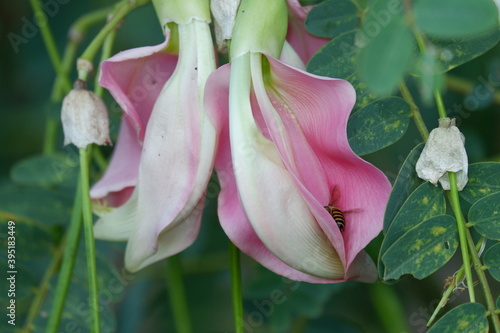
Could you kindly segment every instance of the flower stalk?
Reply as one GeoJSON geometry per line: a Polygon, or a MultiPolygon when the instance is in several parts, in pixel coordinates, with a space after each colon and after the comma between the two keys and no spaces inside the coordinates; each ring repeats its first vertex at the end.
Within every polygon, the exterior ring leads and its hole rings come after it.
{"type": "Polygon", "coordinates": [[[474,282],[473,280],[471,268],[471,261],[469,256],[469,252],[467,244],[465,221],[464,221],[460,205],[458,192],[456,174],[453,172],[449,172],[450,188],[450,194],[452,207],[454,212],[457,223],[457,227],[459,236],[460,247],[465,271],[466,280],[469,297],[471,302],[475,302],[474,282]]]}
{"type": "Polygon", "coordinates": [[[230,267],[231,279],[231,290],[233,311],[234,325],[236,333],[244,333],[243,308],[242,290],[241,281],[240,250],[231,242],[229,242],[230,267]]]}
{"type": "Polygon", "coordinates": [[[78,181],[70,224],[67,232],[67,236],[64,245],[62,264],[56,289],[54,293],[54,299],[47,326],[46,333],[53,333],[58,332],[58,328],[60,323],[61,318],[74,267],[78,250],[81,232],[82,220],[81,183],[78,181]]]}
{"type": "MultiPolygon", "coordinates": [[[[448,172],[449,184],[450,187],[449,196],[456,219],[463,264],[465,270],[466,282],[470,301],[475,302],[474,282],[472,277],[471,264],[467,244],[465,222],[463,218],[461,207],[459,200],[456,172],[448,172]]],[[[434,94],[437,108],[440,118],[446,118],[447,116],[441,92],[435,89],[434,94]]]]}
{"type": "Polygon", "coordinates": [[[175,255],[166,259],[166,268],[167,290],[169,295],[171,307],[174,315],[174,319],[176,330],[176,332],[183,333],[188,333],[192,332],[188,307],[185,292],[182,273],[182,268],[180,255],[175,255]]]}
{"type": "Polygon", "coordinates": [[[96,255],[93,228],[92,210],[89,192],[89,158],[91,147],[79,148],[80,162],[80,176],[81,192],[84,234],[87,268],[87,274],[89,290],[89,304],[91,323],[91,332],[98,333],[101,331],[100,318],[100,308],[98,294],[97,274],[96,265],[96,255]]]}
{"type": "MultiPolygon", "coordinates": [[[[61,78],[64,89],[68,91],[71,89],[71,85],[65,73],[61,59],[59,54],[57,48],[53,35],[48,24],[41,24],[39,25],[41,32],[41,34],[45,44],[48,53],[53,66],[57,74],[57,76],[61,78]]],[[[48,22],[48,18],[43,9],[40,0],[29,0],[32,7],[36,17],[39,17],[42,22],[48,22]]]]}
{"type": "Polygon", "coordinates": [[[413,120],[424,142],[426,142],[429,136],[429,131],[426,126],[418,107],[415,102],[404,80],[400,85],[400,91],[403,98],[410,106],[411,114],[413,120]]]}

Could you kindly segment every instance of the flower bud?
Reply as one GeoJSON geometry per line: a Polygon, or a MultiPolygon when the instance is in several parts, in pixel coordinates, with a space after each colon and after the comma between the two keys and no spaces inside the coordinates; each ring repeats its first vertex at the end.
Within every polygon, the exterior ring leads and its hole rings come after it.
{"type": "Polygon", "coordinates": [[[92,92],[87,90],[84,80],[75,80],[74,89],[64,98],[61,113],[61,119],[65,138],[64,143],[66,145],[72,143],[79,148],[84,148],[88,145],[94,143],[101,145],[110,144],[109,136],[108,117],[106,106],[100,98],[92,92]]]}
{"type": "Polygon", "coordinates": [[[464,188],[468,180],[467,176],[468,168],[468,160],[464,145],[465,139],[463,135],[455,125],[455,119],[445,118],[439,118],[439,127],[431,131],[427,142],[416,164],[416,170],[419,177],[424,180],[429,181],[435,185],[440,182],[444,190],[450,190],[450,185],[448,176],[448,172],[455,172],[457,177],[457,185],[459,192],[464,188]]]}

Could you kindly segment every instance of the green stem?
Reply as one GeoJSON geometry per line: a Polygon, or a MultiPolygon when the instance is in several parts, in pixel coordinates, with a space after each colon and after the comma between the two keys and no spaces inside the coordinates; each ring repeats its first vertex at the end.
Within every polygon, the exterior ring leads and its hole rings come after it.
{"type": "Polygon", "coordinates": [[[462,265],[462,267],[456,273],[454,277],[454,281],[451,283],[449,285],[443,294],[443,295],[440,301],[426,325],[428,327],[430,327],[432,323],[435,319],[440,310],[445,306],[451,294],[457,287],[459,281],[462,281],[465,272],[464,265],[462,265]]]}
{"type": "Polygon", "coordinates": [[[19,331],[23,333],[33,332],[33,322],[40,313],[41,306],[49,289],[50,281],[52,277],[55,273],[60,263],[62,256],[62,252],[61,248],[57,248],[47,269],[45,272],[39,287],[35,292],[35,297],[31,303],[30,307],[25,323],[24,328],[19,331]]]}
{"type": "Polygon", "coordinates": [[[435,91],[434,89],[434,96],[435,98],[438,111],[438,114],[440,118],[445,118],[447,117],[447,113],[445,108],[441,92],[440,91],[436,89],[435,91]]]}
{"type": "Polygon", "coordinates": [[[465,273],[469,296],[471,302],[475,302],[474,283],[472,275],[471,266],[471,262],[468,249],[465,224],[461,210],[457,185],[456,176],[455,172],[448,172],[449,179],[450,183],[450,191],[451,203],[456,219],[462,257],[465,273]]]}
{"type": "Polygon", "coordinates": [[[410,105],[411,115],[420,134],[424,141],[428,141],[427,140],[429,136],[429,132],[426,126],[420,113],[419,109],[414,100],[405,82],[400,83],[400,91],[404,100],[410,105]]]}
{"type": "Polygon", "coordinates": [[[167,283],[167,288],[174,317],[174,320],[176,328],[176,332],[183,333],[190,333],[191,331],[190,318],[188,309],[183,281],[181,263],[179,255],[175,255],[168,258],[166,262],[167,267],[166,271],[167,283]]]}
{"type": "Polygon", "coordinates": [[[92,148],[88,146],[87,148],[80,148],[80,176],[83,217],[83,221],[85,241],[85,246],[87,266],[89,293],[89,301],[91,324],[91,332],[96,333],[100,333],[100,309],[98,295],[98,290],[96,268],[96,255],[93,231],[93,225],[91,203],[89,193],[89,150],[92,148]]]}
{"type": "Polygon", "coordinates": [[[56,149],[55,147],[56,143],[57,132],[58,126],[58,122],[54,119],[52,119],[49,115],[45,125],[45,132],[43,144],[43,149],[42,153],[46,155],[55,153],[56,149]]]}
{"type": "MultiPolygon", "coordinates": [[[[496,307],[495,301],[491,292],[485,273],[482,268],[482,264],[479,256],[477,247],[475,247],[472,237],[468,231],[466,233],[468,245],[471,251],[471,255],[475,270],[478,277],[484,293],[487,305],[487,308],[491,316],[491,319],[496,333],[500,333],[500,322],[497,311],[495,311],[496,307]]],[[[481,244],[483,240],[483,236],[478,243],[481,244]]]]}
{"type": "MultiPolygon", "coordinates": [[[[112,17],[98,34],[92,41],[88,46],[80,57],[81,59],[85,59],[92,62],[96,54],[106,38],[106,37],[127,14],[132,10],[138,7],[147,4],[152,0],[138,0],[132,1],[128,0],[120,3],[112,17]]],[[[79,76],[82,79],[85,79],[81,77],[79,72],[79,76]]]]}
{"type": "MultiPolygon", "coordinates": [[[[104,42],[101,55],[101,62],[106,60],[107,59],[111,56],[116,36],[116,28],[109,33],[104,42]]],[[[94,91],[97,96],[101,98],[103,97],[104,92],[104,88],[98,84],[99,77],[97,75],[96,77],[96,81],[94,91]]]]}
{"type": "Polygon", "coordinates": [[[61,84],[69,91],[71,89],[71,85],[68,79],[64,76],[64,71],[60,57],[58,53],[56,44],[48,24],[48,19],[45,13],[39,0],[29,0],[32,7],[36,17],[41,21],[46,22],[45,24],[40,24],[39,26],[43,40],[47,50],[49,57],[56,72],[58,76],[62,80],[61,84]]]}
{"type": "MultiPolygon", "coordinates": [[[[470,301],[475,302],[474,286],[471,267],[470,268],[471,262],[467,245],[465,222],[462,213],[459,198],[457,185],[456,174],[453,172],[448,172],[450,184],[450,200],[456,219],[462,257],[470,301]]],[[[447,115],[441,93],[439,90],[435,90],[434,95],[438,112],[440,118],[445,118],[447,115]]]]}
{"type": "Polygon", "coordinates": [[[243,308],[241,278],[240,257],[240,253],[238,248],[230,241],[229,247],[230,261],[231,283],[232,296],[233,310],[233,315],[235,327],[235,333],[244,333],[243,308]]]}
{"type": "Polygon", "coordinates": [[[376,311],[383,324],[384,332],[391,333],[409,332],[410,329],[406,320],[407,316],[404,311],[404,307],[400,299],[394,289],[382,283],[376,283],[369,286],[371,297],[374,303],[376,311]]]}
{"type": "MultiPolygon", "coordinates": [[[[427,327],[430,327],[435,318],[439,312],[445,305],[451,293],[457,288],[459,283],[461,283],[464,277],[465,271],[463,263],[461,268],[455,273],[453,279],[449,284],[433,314],[432,315],[427,324],[427,327]]],[[[482,246],[483,236],[481,239],[471,252],[472,254],[476,253],[477,254],[480,250],[482,246]]],[[[469,233],[467,232],[468,239],[472,240],[469,233]]]]}
{"type": "MultiPolygon", "coordinates": [[[[109,7],[97,11],[86,14],[81,17],[71,26],[61,65],[62,71],[57,76],[52,88],[51,97],[51,103],[55,104],[59,103],[72,87],[65,83],[69,82],[69,75],[74,64],[78,48],[84,36],[90,27],[103,20],[105,20],[110,11],[114,8],[109,7]]],[[[59,125],[59,119],[55,119],[50,112],[47,121],[44,141],[43,154],[49,154],[55,152],[55,148],[58,125],[59,125]]]]}
{"type": "Polygon", "coordinates": [[[48,333],[53,333],[58,332],[61,317],[71,280],[71,278],[76,260],[81,232],[82,211],[81,198],[81,186],[79,182],[77,189],[70,223],[67,234],[62,264],[56,289],[54,293],[54,298],[46,331],[48,333]]]}

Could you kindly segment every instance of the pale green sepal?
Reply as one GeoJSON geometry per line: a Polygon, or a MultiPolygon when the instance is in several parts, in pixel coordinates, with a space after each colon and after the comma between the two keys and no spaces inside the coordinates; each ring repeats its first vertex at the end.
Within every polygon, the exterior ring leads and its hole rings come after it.
{"type": "Polygon", "coordinates": [[[210,23],[211,20],[209,4],[209,0],[152,0],[153,4],[161,25],[164,26],[170,22],[174,22],[178,24],[186,24],[190,22],[194,19],[210,23]]]}
{"type": "Polygon", "coordinates": [[[285,0],[275,0],[271,1],[265,0],[242,0],[239,7],[233,32],[230,52],[232,60],[248,52],[259,52],[268,54],[276,59],[280,56],[286,36],[288,20],[288,12],[285,0]]]}

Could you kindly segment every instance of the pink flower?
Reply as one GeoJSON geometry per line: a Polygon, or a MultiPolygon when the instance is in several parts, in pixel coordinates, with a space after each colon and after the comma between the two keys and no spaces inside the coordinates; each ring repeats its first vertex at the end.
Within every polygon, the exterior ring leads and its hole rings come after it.
{"type": "Polygon", "coordinates": [[[286,32],[286,7],[284,2],[268,2],[264,0],[243,0],[237,14],[231,47],[232,62],[214,72],[208,79],[205,97],[205,105],[218,133],[219,139],[215,165],[221,186],[218,211],[221,224],[227,235],[236,246],[272,271],[292,279],[318,283],[337,282],[355,278],[370,281],[376,278],[376,270],[372,260],[361,250],[381,231],[384,211],[390,190],[390,184],[382,172],[353,153],[347,142],[346,127],[348,117],[355,100],[355,91],[347,81],[315,76],[287,65],[275,58],[281,51],[286,32]],[[344,232],[340,229],[325,207],[334,204],[346,214],[344,232]],[[275,30],[265,28],[272,24],[275,30]]]}
{"type": "Polygon", "coordinates": [[[384,210],[391,188],[390,184],[382,172],[353,153],[347,141],[346,130],[347,119],[355,100],[355,91],[349,83],[343,80],[319,77],[291,67],[266,54],[252,53],[233,60],[232,64],[221,67],[211,75],[207,83],[205,99],[207,109],[219,133],[219,143],[215,165],[221,186],[219,201],[219,215],[223,229],[236,246],[269,269],[288,278],[311,282],[336,282],[354,278],[372,282],[376,277],[375,265],[362,250],[382,229],[384,210]],[[324,207],[332,202],[344,212],[346,224],[342,232],[324,207]],[[245,79],[246,69],[249,73],[245,79]]]}
{"type": "Polygon", "coordinates": [[[205,8],[193,7],[199,12],[205,12],[208,19],[188,17],[189,11],[183,11],[190,6],[165,10],[171,3],[159,3],[158,13],[163,23],[163,13],[172,13],[178,19],[179,49],[179,58],[163,53],[168,41],[158,46],[131,50],[119,54],[103,63],[101,83],[109,89],[126,114],[127,121],[122,124],[120,136],[109,170],[103,178],[91,191],[95,198],[107,194],[119,207],[112,209],[104,209],[94,229],[97,238],[128,241],[125,257],[125,267],[133,273],[150,264],[179,252],[191,245],[198,235],[204,203],[204,193],[212,171],[215,149],[215,130],[204,110],[202,98],[207,77],[215,68],[215,59],[209,26],[208,1],[205,8]],[[143,142],[142,149],[134,138],[135,132],[143,142]]]}
{"type": "Polygon", "coordinates": [[[105,200],[107,204],[113,207],[118,207],[127,201],[136,185],[139,171],[139,164],[146,126],[148,122],[155,103],[165,83],[171,76],[176,66],[178,57],[164,51],[167,44],[167,39],[164,43],[151,47],[142,47],[121,52],[102,63],[99,83],[108,90],[123,110],[124,114],[120,127],[118,138],[108,169],[100,180],[92,187],[90,194],[93,199],[105,200]]]}

